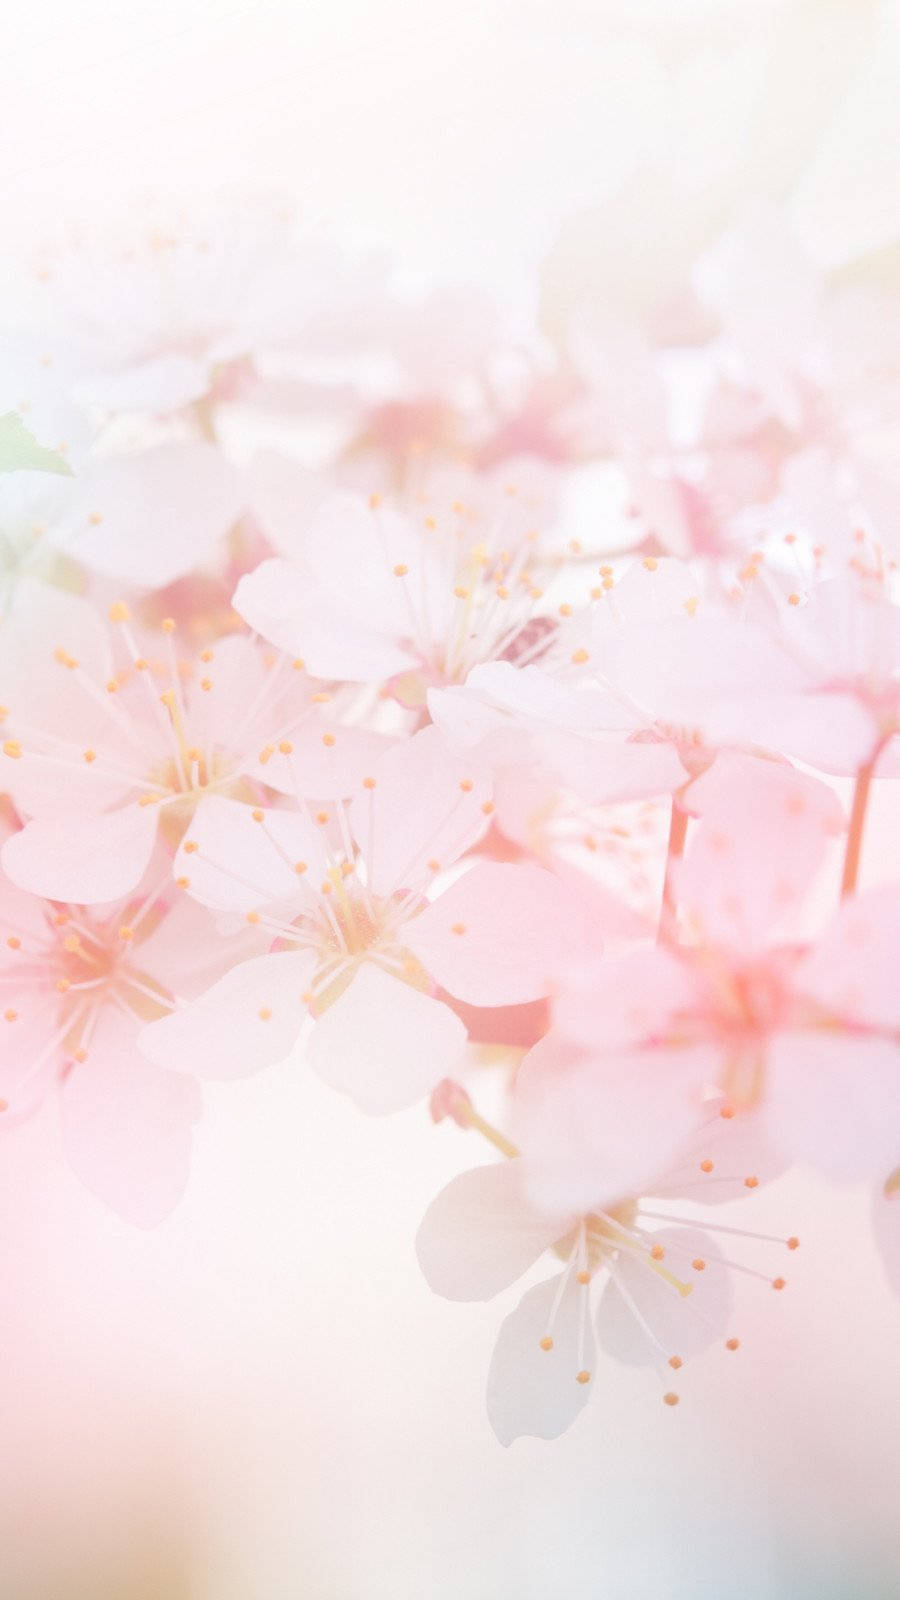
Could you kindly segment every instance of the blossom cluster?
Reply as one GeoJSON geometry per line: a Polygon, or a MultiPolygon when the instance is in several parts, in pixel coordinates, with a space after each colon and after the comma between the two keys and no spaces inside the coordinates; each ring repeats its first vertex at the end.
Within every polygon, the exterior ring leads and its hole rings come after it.
{"type": "Polygon", "coordinates": [[[667,1406],[687,1358],[714,1345],[734,1353],[733,1274],[780,1292],[799,1241],[743,1226],[756,1189],[794,1163],[874,1187],[874,1228],[890,1279],[900,1289],[900,883],[863,856],[871,790],[900,772],[900,610],[892,544],[900,497],[895,451],[900,325],[882,289],[817,273],[777,215],[756,214],[726,232],[661,303],[636,308],[576,294],[523,331],[474,291],[403,295],[381,262],[350,263],[267,199],[229,199],[178,210],[146,204],[135,224],[64,231],[29,254],[10,297],[0,389],[0,678],[2,767],[0,1121],[7,1135],[52,1099],[75,1174],[105,1203],[141,1227],[162,1221],[185,1191],[203,1080],[234,1080],[289,1059],[378,1116],[417,1104],[479,1136],[483,1160],[435,1197],[416,1238],[425,1279],[449,1299],[485,1300],[527,1281],[500,1330],[488,1380],[488,1412],[499,1439],[560,1434],[587,1403],[600,1354],[655,1370],[667,1406]]]}

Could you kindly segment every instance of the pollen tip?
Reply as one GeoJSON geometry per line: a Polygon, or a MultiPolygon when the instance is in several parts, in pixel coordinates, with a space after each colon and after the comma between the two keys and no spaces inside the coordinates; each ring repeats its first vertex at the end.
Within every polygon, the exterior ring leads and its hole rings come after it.
{"type": "Polygon", "coordinates": [[[369,776],[363,778],[362,783],[363,788],[370,791],[374,790],[376,787],[376,778],[369,776]]]}
{"type": "Polygon", "coordinates": [[[19,1013],[15,1009],[10,1007],[5,1009],[3,1014],[4,1016],[4,1020],[10,1023],[16,1021],[19,1013]]]}
{"type": "Polygon", "coordinates": [[[782,1277],[778,1277],[772,1280],[772,1286],[775,1290],[780,1291],[786,1287],[786,1280],[782,1277]]]}
{"type": "Polygon", "coordinates": [[[591,1272],[585,1269],[581,1269],[577,1274],[577,1280],[580,1285],[588,1285],[591,1281],[591,1272]]]}
{"type": "Polygon", "coordinates": [[[398,563],[393,568],[393,572],[394,576],[401,578],[407,575],[409,570],[407,565],[403,563],[398,563]]]}
{"type": "Polygon", "coordinates": [[[22,755],[22,748],[19,741],[14,739],[7,739],[3,745],[3,753],[11,759],[20,759],[22,755]]]}
{"type": "Polygon", "coordinates": [[[161,623],[161,631],[165,634],[170,635],[174,633],[176,626],[175,619],[171,617],[165,617],[161,623]]]}
{"type": "Polygon", "coordinates": [[[278,746],[279,752],[285,755],[289,755],[293,753],[293,744],[288,740],[281,740],[278,746]]]}
{"type": "Polygon", "coordinates": [[[325,747],[330,748],[334,746],[336,742],[335,736],[329,732],[322,735],[322,742],[325,747]]]}
{"type": "Polygon", "coordinates": [[[546,1335],[539,1340],[540,1347],[543,1351],[548,1352],[553,1349],[554,1342],[551,1336],[546,1335]]]}
{"type": "Polygon", "coordinates": [[[251,814],[253,821],[257,823],[263,823],[265,819],[265,811],[259,808],[254,808],[251,814]]]}
{"type": "Polygon", "coordinates": [[[113,603],[109,608],[108,616],[110,621],[116,623],[124,623],[129,621],[131,617],[131,613],[127,604],[124,601],[120,600],[113,603]]]}
{"type": "Polygon", "coordinates": [[[650,1250],[650,1255],[653,1260],[659,1261],[664,1259],[665,1253],[664,1248],[658,1244],[654,1244],[650,1250]]]}
{"type": "Polygon", "coordinates": [[[663,1400],[666,1405],[670,1407],[678,1406],[679,1398],[678,1394],[672,1391],[668,1391],[663,1396],[663,1400]]]}
{"type": "Polygon", "coordinates": [[[759,1186],[759,1180],[757,1176],[752,1175],[744,1178],[744,1186],[750,1189],[754,1189],[759,1186]]]}
{"type": "Polygon", "coordinates": [[[705,1173],[710,1173],[714,1168],[714,1164],[712,1160],[708,1159],[704,1159],[700,1164],[700,1170],[705,1173]]]}
{"type": "Polygon", "coordinates": [[[676,1354],[671,1356],[668,1360],[669,1366],[674,1370],[679,1370],[683,1364],[683,1358],[676,1354]]]}
{"type": "Polygon", "coordinates": [[[571,659],[574,664],[583,664],[587,662],[589,658],[589,652],[583,648],[579,648],[572,653],[571,659]]]}
{"type": "Polygon", "coordinates": [[[796,1236],[791,1236],[787,1241],[787,1248],[792,1251],[796,1250],[800,1244],[800,1239],[796,1236]]]}
{"type": "Polygon", "coordinates": [[[700,1272],[706,1269],[706,1263],[704,1259],[696,1256],[692,1261],[691,1265],[694,1270],[700,1272]]]}
{"type": "Polygon", "coordinates": [[[118,931],[118,936],[121,941],[126,942],[132,941],[134,937],[134,932],[133,928],[127,925],[121,925],[118,931]]]}
{"type": "Polygon", "coordinates": [[[271,1010],[267,1007],[263,1007],[259,1009],[258,1016],[261,1021],[266,1021],[271,1020],[272,1014],[271,1010]]]}
{"type": "Polygon", "coordinates": [[[591,1375],[589,1371],[585,1370],[580,1370],[576,1376],[576,1380],[579,1384],[583,1385],[587,1384],[590,1380],[591,1375]]]}
{"type": "Polygon", "coordinates": [[[454,935],[461,936],[465,934],[466,930],[466,926],[464,923],[458,922],[451,925],[451,931],[454,935]]]}
{"type": "Polygon", "coordinates": [[[740,1340],[735,1337],[731,1337],[725,1341],[725,1348],[731,1352],[738,1350],[740,1346],[740,1340]]]}
{"type": "Polygon", "coordinates": [[[183,843],[182,848],[184,852],[190,854],[198,852],[199,846],[195,840],[185,840],[183,843]]]}

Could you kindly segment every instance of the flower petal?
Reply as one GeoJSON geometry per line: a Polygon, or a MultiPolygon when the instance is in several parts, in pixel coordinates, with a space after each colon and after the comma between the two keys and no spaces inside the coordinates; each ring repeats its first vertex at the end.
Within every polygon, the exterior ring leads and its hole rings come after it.
{"type": "Polygon", "coordinates": [[[199,1085],[190,1077],[151,1065],[136,1049],[135,1030],[126,1018],[107,1008],[95,1029],[86,1061],[71,1066],[62,1088],[63,1141],[68,1160],[83,1183],[128,1221],[147,1228],[156,1225],[174,1208],[183,1193],[188,1177],[193,1126],[202,1112],[199,1085]]]}
{"type": "Polygon", "coordinates": [[[664,1258],[654,1262],[648,1252],[621,1249],[597,1309],[597,1332],[602,1349],[617,1359],[633,1365],[658,1364],[674,1356],[686,1359],[713,1344],[727,1329],[733,1303],[732,1281],[714,1240],[699,1228],[663,1227],[653,1233],[653,1243],[663,1248],[664,1258]],[[692,1266],[694,1259],[706,1264],[700,1271],[692,1266]]]}
{"type": "Polygon", "coordinates": [[[522,1194],[518,1159],[476,1168],[458,1175],[442,1190],[428,1208],[417,1235],[416,1248],[420,1266],[431,1288],[449,1300],[488,1300],[521,1276],[549,1247],[575,1224],[572,1217],[550,1218],[534,1211],[522,1194]]]}
{"type": "Polygon", "coordinates": [[[571,1273],[552,1323],[552,1348],[544,1349],[540,1341],[547,1336],[559,1283],[559,1274],[527,1291],[514,1311],[505,1318],[499,1333],[488,1376],[487,1403],[489,1419],[500,1442],[506,1446],[523,1434],[549,1440],[560,1436],[582,1411],[590,1395],[591,1381],[578,1382],[578,1373],[585,1371],[592,1376],[595,1364],[595,1341],[590,1315],[586,1315],[586,1291],[571,1273]]]}
{"type": "Polygon", "coordinates": [[[138,1042],[146,1058],[158,1065],[212,1080],[238,1079],[285,1059],[295,1046],[308,1010],[305,995],[313,970],[313,956],[307,953],[281,952],[253,958],[236,966],[195,1001],[142,1029],[138,1042]]]}
{"type": "Polygon", "coordinates": [[[450,1008],[366,961],[360,967],[349,986],[316,1023],[307,1054],[308,1063],[326,1083],[350,1095],[362,1109],[375,1115],[396,1111],[421,1099],[439,1080],[457,1068],[466,1043],[466,1029],[450,1008]]]}
{"type": "Polygon", "coordinates": [[[153,808],[134,803],[106,813],[65,815],[35,818],[8,839],[2,850],[3,867],[12,881],[20,887],[47,898],[87,905],[119,899],[135,887],[142,877],[150,861],[156,837],[157,819],[153,808]]]}
{"type": "Polygon", "coordinates": [[[895,1041],[850,1034],[797,1030],[776,1035],[769,1048],[765,1111],[773,1140],[799,1162],[809,1162],[837,1181],[865,1178],[896,1165],[900,1141],[900,1047],[895,1041]]]}
{"type": "Polygon", "coordinates": [[[464,873],[419,916],[410,922],[406,935],[408,946],[442,986],[458,998],[472,1004],[488,1006],[524,1003],[548,995],[554,977],[572,957],[600,947],[600,936],[587,907],[553,874],[540,866],[481,863],[464,873]]]}

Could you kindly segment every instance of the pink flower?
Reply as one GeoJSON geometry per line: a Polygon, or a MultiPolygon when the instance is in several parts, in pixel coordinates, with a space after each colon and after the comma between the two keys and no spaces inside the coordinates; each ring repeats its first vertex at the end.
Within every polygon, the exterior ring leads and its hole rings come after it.
{"type": "MultiPolygon", "coordinates": [[[[472,667],[484,661],[528,661],[552,650],[556,628],[544,595],[559,570],[561,559],[516,513],[512,526],[500,500],[495,516],[483,518],[461,502],[406,513],[373,496],[368,501],[340,494],[318,506],[296,560],[269,559],[239,583],[233,604],[249,625],[280,648],[301,654],[316,675],[350,681],[390,680],[401,703],[422,706],[429,686],[463,681],[472,667]]],[[[506,497],[515,514],[516,495],[506,497]]]]}
{"type": "Polygon", "coordinates": [[[17,885],[43,895],[91,904],[114,899],[134,888],[148,865],[158,832],[173,846],[183,833],[199,800],[210,792],[258,797],[272,789],[324,797],[350,789],[357,776],[352,751],[367,764],[383,741],[377,734],[347,732],[333,757],[323,739],[322,713],[329,696],[318,693],[296,661],[276,659],[245,636],[231,635],[185,658],[178,646],[174,621],[166,620],[156,638],[136,636],[124,603],[111,607],[112,631],[86,602],[59,591],[35,590],[27,609],[7,628],[0,651],[4,660],[4,694],[8,696],[3,750],[6,785],[21,813],[33,819],[4,846],[4,868],[17,885]]]}
{"type": "Polygon", "coordinates": [[[308,1008],[316,1019],[306,1056],[319,1075],[372,1112],[389,1112],[414,1101],[457,1066],[467,1038],[463,1023],[435,993],[438,988],[475,1007],[513,1006],[547,995],[551,970],[565,951],[598,944],[592,916],[554,876],[539,867],[478,863],[455,876],[453,866],[485,832],[491,808],[486,784],[446,750],[436,730],[427,729],[384,753],[347,807],[339,801],[316,814],[255,808],[218,797],[203,801],[176,858],[176,869],[204,903],[239,911],[278,942],[273,954],[233,970],[197,1003],[147,1028],[141,1043],[152,1060],[211,1076],[240,1076],[285,1057],[298,1039],[308,1008]]]}
{"type": "MultiPolygon", "coordinates": [[[[569,1427],[587,1403],[596,1369],[597,1349],[619,1361],[656,1368],[669,1406],[679,1399],[668,1383],[687,1360],[721,1339],[732,1352],[740,1341],[728,1333],[732,1311],[731,1265],[782,1289],[786,1281],[727,1260],[721,1243],[744,1230],[669,1211],[680,1202],[692,1208],[749,1195],[759,1184],[760,1150],[750,1131],[713,1114],[680,1150],[664,1174],[626,1199],[597,1172],[593,1197],[582,1210],[537,1208],[529,1197],[528,1155],[466,1172],[452,1180],[429,1207],[416,1238],[419,1261],[432,1289],[453,1300],[488,1300],[508,1287],[550,1251],[559,1259],[554,1273],[529,1289],[502,1324],[489,1372],[487,1402],[491,1424],[504,1445],[523,1434],[552,1439],[569,1427]]],[[[521,1071],[518,1092],[529,1095],[530,1057],[521,1071]]],[[[795,1249],[798,1240],[768,1240],[795,1249]]]]}
{"type": "MultiPolygon", "coordinates": [[[[0,1126],[10,1128],[34,1112],[53,1089],[58,1090],[66,1155],[80,1180],[124,1218],[149,1227],[164,1218],[180,1199],[188,1177],[192,1128],[202,1108],[195,1078],[152,1065],[137,1049],[137,1035],[147,1019],[168,1013],[236,957],[227,941],[211,944],[209,915],[185,898],[170,904],[168,872],[159,883],[159,862],[154,875],[132,899],[91,907],[46,900],[24,893],[0,874],[0,985],[3,991],[0,1060],[0,1126]]],[[[248,929],[237,950],[246,950],[253,936],[248,929]]]]}
{"type": "Polygon", "coordinates": [[[773,1146],[840,1179],[866,1176],[890,1163],[900,1142],[900,1114],[896,1092],[900,1011],[889,955],[900,930],[900,889],[890,884],[845,905],[817,943],[772,943],[772,936],[799,907],[835,822],[829,792],[813,781],[773,764],[764,786],[739,767],[730,776],[717,766],[693,787],[702,820],[676,881],[684,940],[569,973],[562,981],[554,1014],[560,1031],[583,1051],[583,1059],[552,1084],[553,1115],[543,1114],[533,1136],[544,1152],[546,1192],[581,1194],[597,1169],[600,1150],[645,1167],[658,1159],[660,1142],[679,1133],[708,1084],[715,1084],[738,1110],[755,1112],[773,1146]],[[569,1135],[580,1142],[564,1164],[561,1154],[569,1135]]]}

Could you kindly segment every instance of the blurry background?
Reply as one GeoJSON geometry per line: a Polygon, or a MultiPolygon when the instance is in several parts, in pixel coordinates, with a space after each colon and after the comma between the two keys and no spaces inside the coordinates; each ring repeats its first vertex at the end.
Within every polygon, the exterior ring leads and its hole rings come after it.
{"type": "MultiPolygon", "coordinates": [[[[79,1188],[58,1162],[53,1110],[2,1146],[0,1247],[4,1370],[0,1384],[2,1600],[537,1600],[540,1596],[614,1600],[884,1600],[897,1593],[900,1306],[888,1293],[867,1235],[867,1195],[790,1178],[759,1197],[756,1226],[803,1238],[786,1296],[747,1283],[738,1358],[713,1354],[690,1369],[677,1413],[661,1407],[653,1383],[608,1365],[579,1424],[556,1445],[497,1446],[484,1415],[483,1382],[502,1306],[462,1308],[434,1300],[419,1278],[411,1242],[422,1210],[442,1181],[477,1157],[465,1134],[415,1113],[372,1124],[289,1063],[257,1081],[210,1089],[188,1198],[165,1226],[147,1236],[128,1229],[79,1188]]],[[[477,7],[427,0],[256,1],[38,0],[7,15],[0,58],[0,177],[4,253],[13,254],[36,212],[88,214],[136,184],[173,188],[255,183],[287,191],[322,232],[398,257],[412,285],[473,280],[527,311],[545,255],[548,302],[591,284],[616,303],[653,303],[699,245],[755,199],[784,200],[806,245],[823,265],[894,276],[900,235],[900,14],[871,0],[485,0],[477,7]]],[[[896,832],[882,796],[870,848],[883,861],[896,832]]]]}

